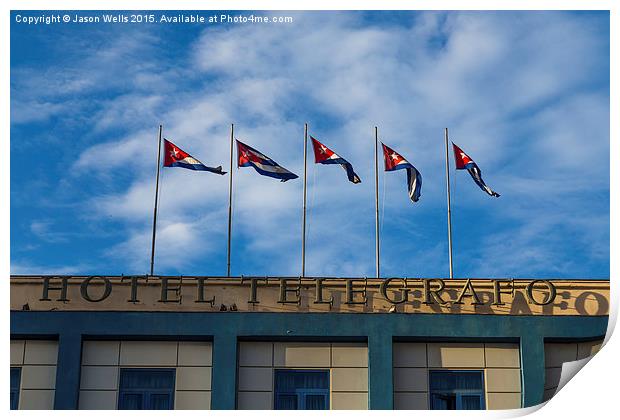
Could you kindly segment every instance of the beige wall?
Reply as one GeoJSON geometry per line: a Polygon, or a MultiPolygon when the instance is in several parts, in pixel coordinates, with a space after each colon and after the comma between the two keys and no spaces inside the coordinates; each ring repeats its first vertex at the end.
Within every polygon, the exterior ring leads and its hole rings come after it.
{"type": "Polygon", "coordinates": [[[138,368],[142,367],[159,368],[176,368],[174,409],[210,409],[211,391],[212,348],[211,342],[161,341],[83,341],[79,409],[117,409],[117,404],[120,368],[138,368]]]}
{"type": "Polygon", "coordinates": [[[368,408],[368,353],[366,343],[314,343],[304,342],[300,343],[278,342],[239,342],[238,384],[237,405],[238,409],[273,409],[274,369],[289,368],[301,369],[308,368],[318,368],[329,369],[331,373],[330,396],[331,409],[363,410],[368,408]]]}
{"type": "Polygon", "coordinates": [[[591,356],[597,353],[600,349],[602,345],[602,340],[576,343],[545,343],[545,380],[544,401],[551,399],[556,392],[561,375],[563,363],[583,359],[591,356]]]}
{"type": "Polygon", "coordinates": [[[58,354],[58,341],[36,340],[10,340],[10,361],[11,367],[21,367],[21,373],[18,409],[42,409],[46,410],[53,409],[54,403],[57,358],[58,354]]]}
{"type": "Polygon", "coordinates": [[[486,409],[504,409],[519,408],[521,404],[521,373],[520,366],[519,345],[515,343],[393,343],[393,354],[394,409],[423,410],[429,409],[428,376],[429,370],[448,369],[471,369],[484,371],[484,382],[486,393],[486,409]]]}

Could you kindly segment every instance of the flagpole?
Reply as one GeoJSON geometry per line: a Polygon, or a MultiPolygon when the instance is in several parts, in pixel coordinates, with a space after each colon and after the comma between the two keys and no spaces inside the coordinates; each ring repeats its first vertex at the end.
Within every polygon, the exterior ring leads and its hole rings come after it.
{"type": "Polygon", "coordinates": [[[447,212],[448,226],[448,236],[449,258],[449,271],[450,279],[454,278],[453,277],[453,264],[452,241],[451,212],[450,186],[449,167],[449,159],[448,132],[448,128],[445,128],[445,139],[446,175],[447,197],[447,204],[448,208],[447,212]]]}
{"type": "Polygon", "coordinates": [[[231,277],[231,243],[232,221],[232,205],[233,183],[233,154],[234,132],[234,124],[231,124],[230,141],[230,160],[229,183],[229,196],[228,219],[228,232],[227,255],[227,277],[231,277]]]}
{"type": "Polygon", "coordinates": [[[158,206],[159,179],[160,172],[161,154],[161,149],[162,135],[163,125],[159,124],[158,145],[158,155],[157,162],[156,181],[155,198],[153,218],[152,242],[152,246],[150,264],[150,275],[153,276],[154,268],[155,243],[156,235],[157,210],[158,206]]]}
{"type": "Polygon", "coordinates": [[[374,157],[375,163],[375,221],[376,228],[375,230],[376,240],[376,278],[380,278],[380,258],[379,219],[379,201],[378,172],[378,129],[375,125],[375,153],[374,157]]]}
{"type": "Polygon", "coordinates": [[[308,125],[306,122],[304,125],[304,174],[303,197],[303,207],[302,230],[302,261],[301,276],[305,278],[305,254],[306,232],[306,223],[307,183],[307,143],[308,125]]]}

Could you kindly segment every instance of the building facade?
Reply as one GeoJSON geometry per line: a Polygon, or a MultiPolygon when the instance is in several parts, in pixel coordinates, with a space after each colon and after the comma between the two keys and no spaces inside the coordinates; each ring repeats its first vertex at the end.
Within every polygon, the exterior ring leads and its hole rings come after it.
{"type": "Polygon", "coordinates": [[[584,358],[598,352],[606,332],[609,308],[609,280],[476,279],[393,279],[153,277],[141,276],[11,276],[11,409],[490,409],[510,409],[537,405],[555,394],[563,363],[584,358]]]}

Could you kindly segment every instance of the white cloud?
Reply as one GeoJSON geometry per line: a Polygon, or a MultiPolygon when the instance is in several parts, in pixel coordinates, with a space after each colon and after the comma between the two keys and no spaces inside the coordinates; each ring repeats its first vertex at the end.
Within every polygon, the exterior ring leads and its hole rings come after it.
{"type": "Polygon", "coordinates": [[[30,224],[30,228],[31,232],[39,238],[47,242],[66,242],[67,240],[66,236],[61,233],[55,233],[51,231],[52,223],[51,221],[36,220],[30,224]]]}
{"type": "MultiPolygon", "coordinates": [[[[214,232],[219,231],[218,223],[222,218],[223,214],[212,214],[190,222],[172,222],[166,219],[160,221],[156,234],[156,272],[170,268],[177,269],[188,275],[193,262],[197,258],[220,247],[226,243],[216,243],[214,232]]],[[[145,272],[149,266],[151,251],[152,232],[150,228],[134,229],[129,232],[126,240],[107,250],[106,256],[119,260],[119,254],[125,260],[128,268],[137,272],[145,272]]],[[[222,273],[210,272],[216,275],[222,273]]]]}
{"type": "Polygon", "coordinates": [[[68,104],[53,103],[47,102],[40,102],[36,100],[31,100],[26,102],[15,102],[11,110],[12,117],[11,119],[12,123],[21,124],[44,121],[48,120],[51,116],[59,113],[67,109],[68,104]]]}
{"type": "Polygon", "coordinates": [[[77,275],[89,273],[92,273],[93,267],[85,264],[71,265],[45,265],[33,264],[28,261],[13,261],[10,266],[10,271],[11,275],[77,275]]]}

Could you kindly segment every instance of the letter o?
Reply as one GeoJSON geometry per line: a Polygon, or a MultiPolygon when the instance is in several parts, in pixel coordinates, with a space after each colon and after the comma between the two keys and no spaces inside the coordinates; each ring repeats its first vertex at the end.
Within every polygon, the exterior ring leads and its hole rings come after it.
{"type": "Polygon", "coordinates": [[[527,296],[530,302],[532,302],[537,305],[544,306],[549,304],[553,302],[557,294],[555,286],[551,282],[547,280],[534,280],[527,285],[526,290],[527,296]],[[538,302],[534,299],[533,294],[533,288],[536,283],[544,283],[548,287],[549,291],[549,295],[547,299],[542,302],[538,302]]]}
{"type": "Polygon", "coordinates": [[[609,308],[609,303],[605,297],[599,293],[591,291],[585,291],[578,296],[575,301],[575,308],[580,315],[589,315],[587,316],[596,315],[604,315],[608,314],[609,308]],[[587,311],[585,306],[587,301],[590,296],[596,300],[597,306],[595,313],[591,314],[587,311]]]}
{"type": "Polygon", "coordinates": [[[82,297],[86,300],[90,302],[100,302],[106,299],[111,294],[112,286],[111,282],[105,277],[91,276],[84,280],[80,286],[80,293],[82,297]],[[105,288],[103,293],[100,297],[95,299],[90,296],[88,292],[88,287],[91,281],[97,278],[103,279],[105,288]]]}

